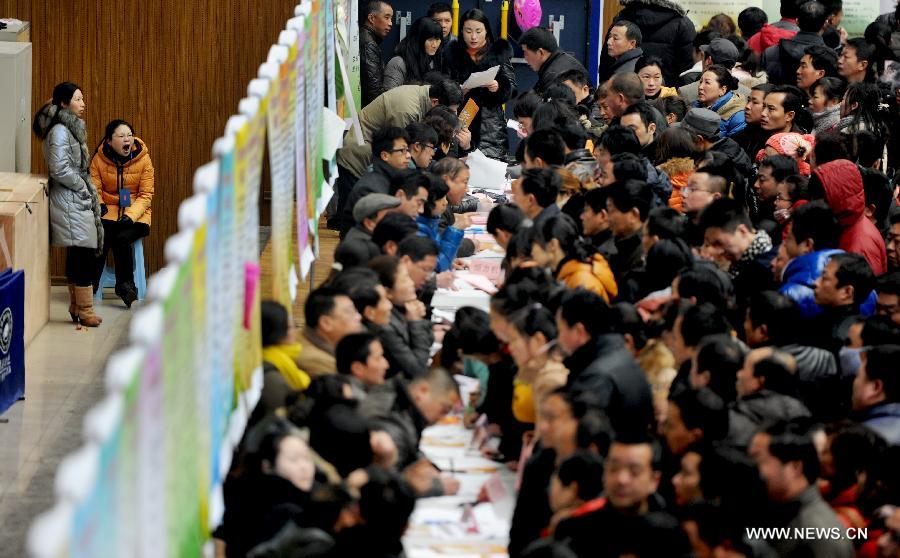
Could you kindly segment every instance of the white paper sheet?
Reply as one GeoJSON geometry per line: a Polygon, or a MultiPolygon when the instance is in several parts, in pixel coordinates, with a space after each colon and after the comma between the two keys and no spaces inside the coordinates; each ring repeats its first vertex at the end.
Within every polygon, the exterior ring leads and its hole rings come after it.
{"type": "Polygon", "coordinates": [[[323,107],[322,112],[323,123],[322,127],[323,135],[323,148],[322,157],[327,161],[333,161],[337,149],[341,147],[343,140],[346,123],[337,113],[326,107],[323,107]]]}
{"type": "Polygon", "coordinates": [[[466,158],[466,163],[469,168],[470,172],[469,184],[471,188],[477,188],[489,190],[494,192],[503,193],[505,186],[505,181],[507,166],[505,162],[486,157],[481,151],[476,149],[466,158]]]}
{"type": "Polygon", "coordinates": [[[485,86],[494,81],[499,70],[499,65],[498,65],[481,72],[472,73],[466,81],[462,84],[462,88],[471,90],[476,88],[485,86]]]}

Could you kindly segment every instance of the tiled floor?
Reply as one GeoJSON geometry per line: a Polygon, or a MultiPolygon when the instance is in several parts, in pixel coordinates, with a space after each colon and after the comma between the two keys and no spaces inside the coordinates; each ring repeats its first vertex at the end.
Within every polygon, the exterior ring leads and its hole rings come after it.
{"type": "Polygon", "coordinates": [[[26,399],[17,403],[2,416],[9,423],[0,423],[0,557],[23,557],[26,533],[33,517],[51,506],[54,500],[53,486],[56,468],[63,457],[81,445],[82,420],[85,414],[104,395],[103,372],[107,357],[126,343],[131,314],[109,289],[104,303],[96,308],[105,322],[98,328],[76,330],[67,313],[68,295],[65,287],[53,287],[50,322],[26,349],[26,399]]]}

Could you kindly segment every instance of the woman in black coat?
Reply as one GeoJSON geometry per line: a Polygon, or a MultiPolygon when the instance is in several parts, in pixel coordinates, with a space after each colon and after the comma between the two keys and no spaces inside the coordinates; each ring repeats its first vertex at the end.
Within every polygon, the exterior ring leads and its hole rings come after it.
{"type": "Polygon", "coordinates": [[[508,42],[501,39],[495,40],[488,20],[484,12],[478,9],[472,9],[463,14],[461,21],[461,32],[460,39],[451,44],[448,61],[450,76],[461,84],[465,82],[472,73],[484,71],[499,65],[499,70],[494,81],[486,86],[464,91],[465,95],[464,105],[471,98],[478,105],[479,111],[470,125],[473,146],[481,150],[486,156],[499,159],[506,156],[508,149],[508,143],[503,105],[514,97],[516,86],[515,74],[510,62],[513,52],[512,48],[508,42]]]}

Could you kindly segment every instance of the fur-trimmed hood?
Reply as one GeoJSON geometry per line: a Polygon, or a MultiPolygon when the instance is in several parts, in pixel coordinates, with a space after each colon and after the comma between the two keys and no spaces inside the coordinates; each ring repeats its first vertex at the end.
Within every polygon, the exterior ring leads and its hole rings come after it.
{"type": "Polygon", "coordinates": [[[86,125],[84,121],[68,109],[60,107],[51,103],[46,103],[38,112],[35,118],[35,131],[41,139],[45,139],[56,124],[63,124],[80,144],[81,148],[81,170],[87,171],[90,161],[90,156],[87,143],[86,125]]]}
{"type": "Polygon", "coordinates": [[[625,6],[637,3],[651,5],[672,10],[681,16],[687,16],[688,11],[677,3],[671,0],[619,0],[620,5],[625,6]]]}
{"type": "MultiPolygon", "coordinates": [[[[501,39],[496,39],[490,46],[482,59],[477,64],[481,65],[488,60],[508,60],[513,57],[514,53],[512,46],[507,40],[501,39]]],[[[451,43],[451,47],[456,55],[468,57],[467,47],[465,41],[458,40],[451,43]]]]}

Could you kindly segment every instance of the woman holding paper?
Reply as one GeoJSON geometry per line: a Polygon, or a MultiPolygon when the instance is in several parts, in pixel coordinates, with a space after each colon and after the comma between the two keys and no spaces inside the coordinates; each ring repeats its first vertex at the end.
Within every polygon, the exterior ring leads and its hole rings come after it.
{"type": "Polygon", "coordinates": [[[52,99],[39,110],[34,119],[33,132],[43,143],[43,152],[49,175],[49,200],[51,241],[53,245],[66,248],[66,274],[70,297],[69,313],[73,321],[87,327],[97,327],[103,320],[94,313],[92,288],[96,259],[103,244],[100,201],[91,181],[88,170],[90,159],[85,123],[82,117],[86,107],[83,93],[79,86],[70,82],[63,82],[54,87],[52,99]]]}
{"type": "Polygon", "coordinates": [[[490,24],[484,12],[478,9],[471,9],[460,18],[461,37],[451,45],[448,62],[450,77],[462,84],[467,108],[463,111],[469,114],[471,121],[468,126],[472,133],[472,145],[490,158],[501,159],[507,155],[508,145],[503,105],[514,97],[516,86],[515,74],[510,62],[513,52],[508,42],[501,39],[495,40],[490,24]],[[487,80],[496,71],[494,78],[487,80]],[[485,75],[477,74],[490,71],[485,75]]]}
{"type": "Polygon", "coordinates": [[[107,211],[103,211],[104,243],[95,278],[95,286],[99,285],[99,281],[109,250],[113,251],[116,276],[115,291],[129,309],[138,296],[134,280],[134,262],[132,244],[137,240],[149,235],[151,219],[151,205],[154,192],[154,170],[146,144],[135,136],[133,128],[128,122],[118,119],[110,122],[106,127],[104,138],[96,150],[90,166],[91,178],[107,211]]]}
{"type": "Polygon", "coordinates": [[[385,67],[384,76],[384,91],[403,85],[421,85],[425,83],[425,75],[430,71],[437,69],[435,57],[441,45],[443,35],[441,26],[430,18],[426,17],[414,22],[409,33],[399,44],[395,50],[395,56],[391,58],[385,67]]]}

